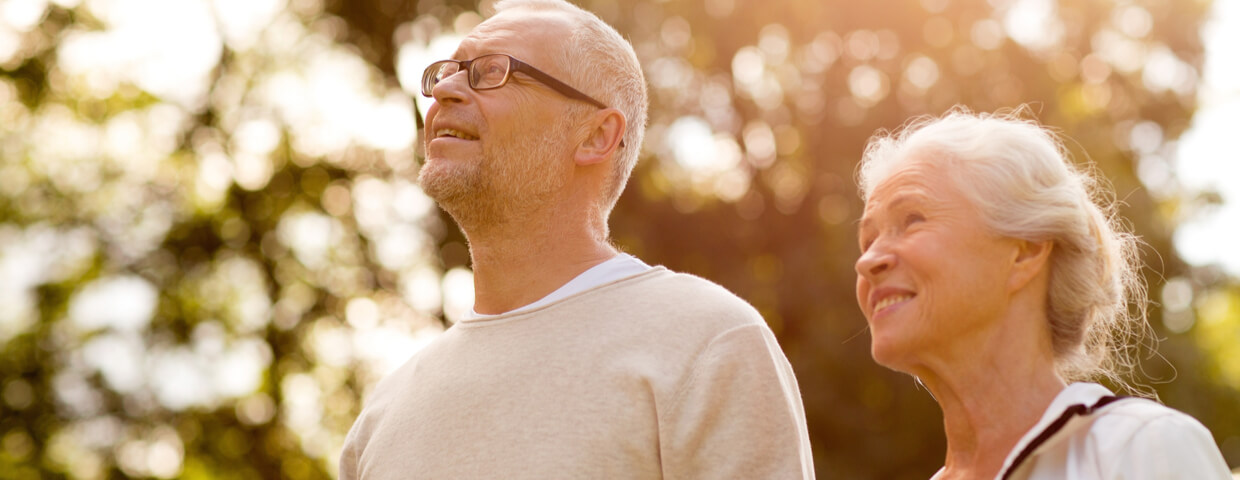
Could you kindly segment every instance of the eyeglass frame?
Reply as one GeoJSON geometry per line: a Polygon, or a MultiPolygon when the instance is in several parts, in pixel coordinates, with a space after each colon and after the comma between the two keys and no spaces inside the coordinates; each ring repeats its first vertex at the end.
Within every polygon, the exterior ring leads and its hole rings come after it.
{"type": "MultiPolygon", "coordinates": [[[[507,54],[486,54],[467,60],[446,59],[434,62],[424,70],[421,83],[421,92],[424,97],[433,98],[433,88],[452,75],[465,71],[467,75],[467,83],[474,91],[481,91],[497,89],[506,85],[512,76],[513,72],[523,72],[559,93],[570,98],[584,101],[602,109],[610,108],[605,104],[534,67],[507,54]],[[481,88],[476,87],[473,75],[469,68],[478,59],[491,56],[502,56],[507,58],[509,62],[503,79],[495,85],[481,88]],[[457,71],[440,79],[432,84],[430,82],[432,72],[438,66],[454,62],[459,66],[457,71]]],[[[415,114],[419,132],[423,127],[422,116],[415,114]]],[[[625,148],[625,142],[621,139],[618,147],[625,148]]],[[[416,110],[416,99],[414,102],[416,110]]]]}
{"type": "Polygon", "coordinates": [[[467,72],[467,77],[470,88],[476,91],[490,90],[500,88],[507,84],[511,78],[513,72],[522,72],[537,80],[561,94],[567,97],[584,101],[600,108],[609,108],[607,105],[540,70],[507,54],[487,54],[467,60],[460,60],[450,59],[437,61],[429,65],[424,71],[421,84],[421,92],[424,97],[433,98],[433,89],[437,84],[450,76],[446,76],[431,84],[432,73],[446,63],[457,63],[458,69],[453,75],[462,71],[467,72]],[[509,63],[503,79],[497,85],[479,88],[475,84],[474,75],[470,70],[471,66],[479,59],[493,56],[502,56],[507,58],[509,63]]]}

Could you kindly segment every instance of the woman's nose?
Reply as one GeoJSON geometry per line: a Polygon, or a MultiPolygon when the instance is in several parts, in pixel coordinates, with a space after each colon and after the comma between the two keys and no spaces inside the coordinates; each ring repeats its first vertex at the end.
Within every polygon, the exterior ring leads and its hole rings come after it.
{"type": "Polygon", "coordinates": [[[894,266],[895,260],[895,256],[882,244],[876,241],[867,248],[858,259],[855,265],[855,269],[858,274],[869,278],[873,278],[888,271],[894,266]]]}

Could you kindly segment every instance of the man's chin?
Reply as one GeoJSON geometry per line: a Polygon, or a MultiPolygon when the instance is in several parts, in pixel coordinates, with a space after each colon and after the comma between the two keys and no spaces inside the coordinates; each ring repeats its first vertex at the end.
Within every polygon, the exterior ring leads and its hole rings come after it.
{"type": "Polygon", "coordinates": [[[470,190],[467,172],[459,171],[463,169],[447,165],[443,162],[427,161],[420,170],[418,176],[418,186],[431,198],[440,204],[468,196],[470,190]]]}

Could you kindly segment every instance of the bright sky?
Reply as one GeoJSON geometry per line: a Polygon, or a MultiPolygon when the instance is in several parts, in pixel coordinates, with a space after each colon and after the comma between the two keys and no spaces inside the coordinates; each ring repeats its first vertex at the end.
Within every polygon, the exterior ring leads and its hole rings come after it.
{"type": "Polygon", "coordinates": [[[1195,116],[1191,129],[1182,136],[1177,152],[1176,171],[1182,184],[1189,189],[1214,188],[1225,199],[1222,205],[1191,217],[1176,231],[1175,242],[1182,257],[1194,264],[1220,263],[1231,275],[1240,275],[1240,249],[1236,248],[1240,234],[1240,158],[1235,143],[1236,135],[1240,130],[1240,59],[1234,49],[1240,42],[1240,0],[1214,0],[1212,19],[1202,30],[1206,51],[1202,85],[1199,94],[1199,110],[1195,116]]]}

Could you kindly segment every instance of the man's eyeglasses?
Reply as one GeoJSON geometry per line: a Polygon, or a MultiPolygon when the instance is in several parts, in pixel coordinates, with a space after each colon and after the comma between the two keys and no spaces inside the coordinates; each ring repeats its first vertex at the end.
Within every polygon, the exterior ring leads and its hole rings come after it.
{"type": "Polygon", "coordinates": [[[468,85],[475,90],[486,90],[500,88],[508,82],[513,72],[522,72],[539,81],[567,97],[585,101],[600,108],[608,108],[605,104],[537,69],[508,55],[502,54],[488,54],[469,60],[444,60],[433,63],[425,70],[422,78],[421,93],[427,97],[432,97],[432,91],[438,83],[462,70],[468,71],[468,85]]]}

